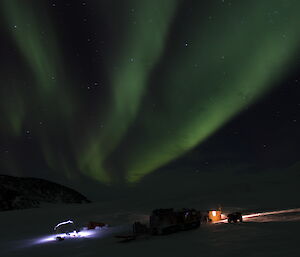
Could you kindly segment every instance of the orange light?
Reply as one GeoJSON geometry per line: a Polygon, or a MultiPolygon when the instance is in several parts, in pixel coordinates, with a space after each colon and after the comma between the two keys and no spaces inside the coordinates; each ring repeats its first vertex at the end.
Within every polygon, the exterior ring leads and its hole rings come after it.
{"type": "Polygon", "coordinates": [[[213,222],[221,220],[221,211],[220,211],[213,210],[209,211],[209,219],[213,222]]]}

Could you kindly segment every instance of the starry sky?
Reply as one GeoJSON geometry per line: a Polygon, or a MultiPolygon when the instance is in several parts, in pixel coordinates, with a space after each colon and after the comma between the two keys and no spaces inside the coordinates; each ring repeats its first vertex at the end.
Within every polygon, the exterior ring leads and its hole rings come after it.
{"type": "Polygon", "coordinates": [[[238,168],[239,172],[287,168],[299,163],[300,143],[300,19],[299,15],[300,3],[296,0],[213,0],[209,1],[191,0],[56,0],[0,0],[0,82],[0,163],[1,173],[23,176],[33,176],[56,179],[62,177],[68,180],[85,177],[105,185],[138,183],[149,176],[163,171],[183,168],[189,172],[212,172],[238,168]]]}

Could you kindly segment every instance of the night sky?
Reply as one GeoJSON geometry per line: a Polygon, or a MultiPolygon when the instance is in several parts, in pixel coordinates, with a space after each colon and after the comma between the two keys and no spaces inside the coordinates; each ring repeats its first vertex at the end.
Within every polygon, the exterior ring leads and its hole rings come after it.
{"type": "Polygon", "coordinates": [[[280,169],[285,170],[299,163],[300,143],[300,2],[296,0],[212,0],[208,1],[192,0],[51,0],[0,0],[0,82],[0,169],[3,174],[72,180],[86,177],[105,185],[137,183],[151,175],[168,170],[184,168],[188,172],[222,172],[222,170],[235,169],[241,172],[253,172],[280,169]]]}

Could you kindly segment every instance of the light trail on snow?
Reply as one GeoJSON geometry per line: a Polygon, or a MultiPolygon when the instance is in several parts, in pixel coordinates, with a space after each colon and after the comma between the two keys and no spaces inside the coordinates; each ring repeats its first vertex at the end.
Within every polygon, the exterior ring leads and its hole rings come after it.
{"type": "Polygon", "coordinates": [[[63,225],[69,224],[73,224],[75,223],[71,220],[67,220],[69,221],[62,222],[58,224],[54,227],[54,231],[55,230],[59,227],[63,225]]]}
{"type": "MultiPolygon", "coordinates": [[[[300,208],[297,208],[293,209],[284,210],[276,211],[264,212],[249,214],[241,216],[243,217],[243,220],[247,220],[253,218],[262,216],[275,215],[282,214],[293,213],[300,212],[300,208]]],[[[226,219],[222,220],[213,222],[214,224],[227,223],[228,223],[228,220],[226,219]]]]}
{"type": "Polygon", "coordinates": [[[296,208],[298,209],[292,209],[276,211],[268,212],[256,213],[247,215],[243,215],[243,218],[248,219],[248,218],[252,218],[262,216],[273,215],[280,214],[291,213],[300,212],[300,208],[296,208]]]}

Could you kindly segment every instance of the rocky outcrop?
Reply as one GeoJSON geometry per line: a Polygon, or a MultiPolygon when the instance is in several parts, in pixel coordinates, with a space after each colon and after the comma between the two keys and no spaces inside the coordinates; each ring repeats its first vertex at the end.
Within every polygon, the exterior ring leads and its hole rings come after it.
{"type": "Polygon", "coordinates": [[[41,203],[88,203],[90,202],[86,197],[74,190],[65,186],[42,179],[34,178],[24,178],[16,177],[5,175],[0,175],[0,211],[9,210],[30,208],[39,207],[41,203]]]}

